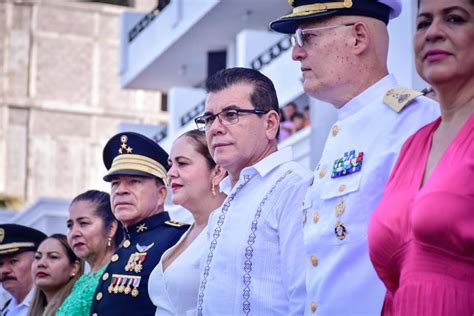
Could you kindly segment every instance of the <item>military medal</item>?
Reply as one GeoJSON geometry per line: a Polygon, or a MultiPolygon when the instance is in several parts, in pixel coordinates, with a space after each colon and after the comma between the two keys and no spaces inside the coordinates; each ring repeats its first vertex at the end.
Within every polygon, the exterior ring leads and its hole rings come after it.
{"type": "Polygon", "coordinates": [[[341,199],[341,200],[337,202],[339,203],[337,203],[335,212],[337,217],[341,217],[345,210],[345,204],[344,200],[341,199]]]}
{"type": "Polygon", "coordinates": [[[125,271],[132,271],[138,273],[142,271],[143,266],[143,262],[145,261],[147,254],[146,252],[135,252],[130,255],[130,256],[128,261],[125,267],[125,271]]]}
{"type": "Polygon", "coordinates": [[[340,219],[343,214],[344,214],[345,210],[345,203],[344,199],[342,199],[337,202],[335,210],[335,214],[338,219],[335,226],[334,230],[336,237],[340,240],[346,239],[345,238],[347,234],[347,231],[343,223],[340,219]]]}
{"type": "Polygon", "coordinates": [[[344,153],[344,156],[335,160],[332,171],[331,178],[336,178],[352,174],[361,171],[364,154],[363,152],[358,152],[356,156],[356,150],[352,150],[352,151],[344,153]]]}
{"type": "Polygon", "coordinates": [[[112,293],[115,285],[117,281],[117,277],[116,279],[115,275],[113,275],[111,282],[108,288],[108,292],[111,293],[112,293]]]}
{"type": "Polygon", "coordinates": [[[125,288],[124,284],[127,282],[127,278],[123,277],[118,288],[118,292],[121,293],[123,293],[125,288]]]}
{"type": "Polygon", "coordinates": [[[117,294],[119,291],[119,286],[121,282],[122,278],[121,277],[117,277],[117,281],[113,289],[113,293],[117,294]]]}
{"type": "Polygon", "coordinates": [[[142,265],[141,263],[137,263],[135,266],[134,270],[136,273],[140,273],[142,270],[142,265]]]}
{"type": "Polygon", "coordinates": [[[338,239],[341,240],[345,239],[346,235],[347,234],[346,229],[342,222],[338,220],[336,223],[335,229],[335,234],[338,239]]]}
{"type": "Polygon", "coordinates": [[[132,280],[133,279],[128,279],[127,281],[127,285],[124,290],[124,293],[128,295],[130,293],[131,289],[130,284],[131,286],[132,280]]]}
{"type": "Polygon", "coordinates": [[[139,294],[138,287],[140,283],[141,277],[137,277],[139,278],[135,278],[132,282],[133,290],[132,288],[131,294],[133,297],[137,297],[139,294]]]}

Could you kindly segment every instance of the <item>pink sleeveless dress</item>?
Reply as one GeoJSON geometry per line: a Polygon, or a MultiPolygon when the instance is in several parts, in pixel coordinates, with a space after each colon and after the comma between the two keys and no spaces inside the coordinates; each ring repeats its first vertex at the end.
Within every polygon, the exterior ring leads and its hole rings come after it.
{"type": "Polygon", "coordinates": [[[458,133],[425,183],[421,185],[434,132],[440,124],[441,118],[421,129],[404,144],[399,158],[386,186],[382,200],[373,215],[369,227],[369,243],[371,260],[379,276],[387,289],[382,315],[427,315],[434,316],[439,315],[474,316],[474,113],[458,133]]]}

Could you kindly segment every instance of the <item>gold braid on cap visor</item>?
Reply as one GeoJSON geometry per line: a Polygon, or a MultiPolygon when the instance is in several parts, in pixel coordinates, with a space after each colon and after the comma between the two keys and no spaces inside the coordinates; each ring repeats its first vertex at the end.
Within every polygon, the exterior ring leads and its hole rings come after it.
{"type": "Polygon", "coordinates": [[[297,16],[303,16],[318,13],[324,12],[330,10],[335,9],[352,8],[353,4],[352,0],[346,0],[342,1],[332,2],[310,4],[297,7],[293,9],[292,13],[281,18],[285,18],[297,16]]]}
{"type": "Polygon", "coordinates": [[[13,242],[15,243],[10,243],[2,245],[0,245],[0,254],[5,254],[18,251],[21,248],[28,248],[35,247],[35,244],[32,242],[13,242]]]}
{"type": "Polygon", "coordinates": [[[159,178],[167,185],[167,173],[165,168],[160,164],[156,161],[145,156],[134,154],[123,154],[119,155],[113,160],[111,168],[109,170],[109,174],[116,171],[125,170],[135,170],[144,172],[150,174],[159,178]]]}

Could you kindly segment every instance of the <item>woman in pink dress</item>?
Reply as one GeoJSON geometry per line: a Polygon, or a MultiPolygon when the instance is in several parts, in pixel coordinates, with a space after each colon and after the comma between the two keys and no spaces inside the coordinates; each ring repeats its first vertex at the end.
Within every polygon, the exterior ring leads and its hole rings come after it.
{"type": "Polygon", "coordinates": [[[373,215],[369,227],[369,244],[372,263],[387,289],[382,315],[474,315],[474,7],[474,0],[420,0],[417,18],[417,27],[414,43],[417,72],[434,88],[441,107],[441,117],[420,130],[406,142],[388,182],[381,203],[373,215]]]}

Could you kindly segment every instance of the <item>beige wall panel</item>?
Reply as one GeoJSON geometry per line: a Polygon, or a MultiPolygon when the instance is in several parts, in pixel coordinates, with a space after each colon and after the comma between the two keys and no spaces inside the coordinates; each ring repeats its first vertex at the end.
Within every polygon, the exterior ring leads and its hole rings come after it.
{"type": "MultiPolygon", "coordinates": [[[[90,137],[91,135],[91,118],[87,115],[46,111],[34,111],[31,116],[32,132],[31,130],[32,137],[43,136],[49,136],[53,138],[57,138],[65,136],[90,137]]],[[[71,143],[71,147],[77,144],[71,143]]]]}
{"type": "Polygon", "coordinates": [[[11,17],[12,15],[11,24],[11,28],[15,30],[30,31],[31,29],[32,13],[33,8],[30,4],[26,4],[16,3],[11,6],[11,17]]]}
{"type": "Polygon", "coordinates": [[[8,86],[7,85],[6,95],[11,98],[17,97],[26,98],[29,93],[28,87],[29,77],[29,62],[30,54],[31,36],[28,31],[20,30],[13,30],[10,32],[9,43],[9,50],[6,70],[7,74],[8,86]]]}
{"type": "MultiPolygon", "coordinates": [[[[99,17],[99,37],[101,38],[101,42],[110,42],[119,45],[120,39],[120,19],[118,15],[113,15],[102,13],[99,17]]],[[[118,50],[117,53],[118,55],[118,50]]]]}
{"type": "Polygon", "coordinates": [[[94,30],[95,26],[94,21],[94,12],[83,10],[71,10],[70,8],[51,5],[44,5],[42,6],[37,6],[37,23],[36,27],[38,31],[63,34],[76,35],[90,37],[94,35],[94,30]]]}
{"type": "Polygon", "coordinates": [[[89,41],[75,40],[68,38],[37,38],[37,49],[35,78],[36,96],[41,99],[46,100],[62,101],[72,103],[91,104],[92,77],[92,54],[93,44],[89,41]]]}
{"type": "Polygon", "coordinates": [[[121,89],[118,73],[118,46],[113,45],[99,45],[99,106],[109,111],[126,113],[132,111],[134,108],[135,99],[134,97],[136,92],[133,90],[127,90],[121,89]]]}
{"type": "Polygon", "coordinates": [[[6,181],[5,193],[21,198],[25,198],[25,185],[27,169],[27,157],[28,127],[28,109],[15,109],[10,108],[8,112],[9,114],[8,132],[6,136],[6,160],[8,168],[5,171],[6,181]]]}

